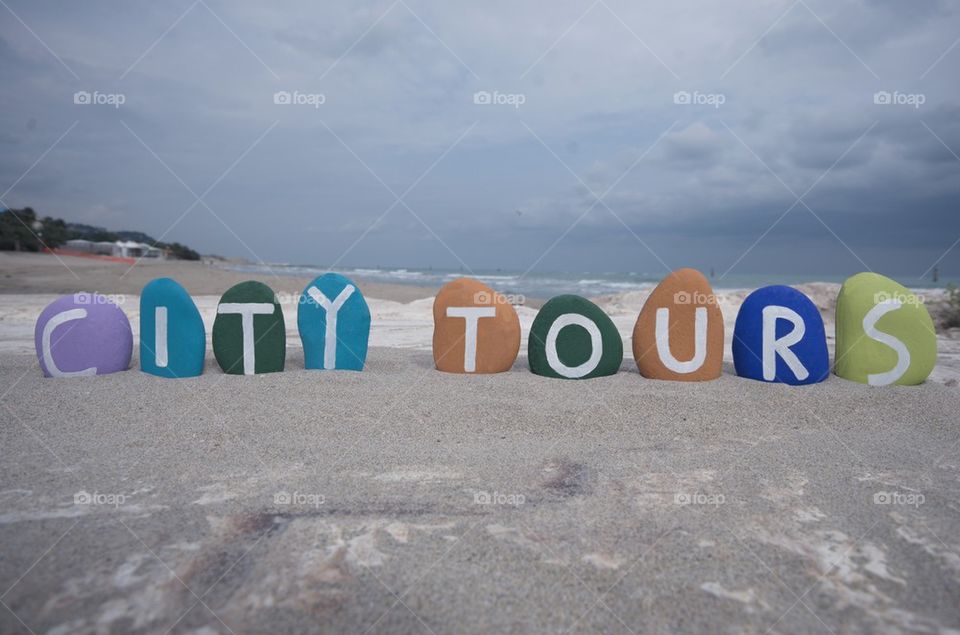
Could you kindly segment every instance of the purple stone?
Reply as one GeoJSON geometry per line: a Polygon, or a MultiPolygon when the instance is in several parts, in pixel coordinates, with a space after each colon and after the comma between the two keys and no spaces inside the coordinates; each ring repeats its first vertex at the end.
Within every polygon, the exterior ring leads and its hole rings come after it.
{"type": "Polygon", "coordinates": [[[133,344],[132,333],[129,321],[124,312],[109,298],[99,294],[77,293],[58,298],[41,312],[35,327],[35,345],[42,371],[46,377],[105,374],[126,370],[130,367],[133,344]]]}

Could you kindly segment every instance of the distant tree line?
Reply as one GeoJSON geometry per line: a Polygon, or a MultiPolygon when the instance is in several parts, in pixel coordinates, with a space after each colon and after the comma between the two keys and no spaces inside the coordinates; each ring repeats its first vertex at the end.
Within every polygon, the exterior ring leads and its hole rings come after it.
{"type": "Polygon", "coordinates": [[[20,210],[8,209],[0,213],[0,250],[27,251],[39,251],[43,247],[37,235],[44,235],[43,242],[52,247],[59,246],[70,238],[64,220],[47,217],[39,220],[33,208],[28,207],[20,210]]]}
{"type": "Polygon", "coordinates": [[[81,239],[97,242],[113,242],[120,240],[140,242],[168,251],[172,257],[184,260],[200,260],[200,255],[191,248],[176,242],[168,243],[157,241],[148,235],[138,231],[109,231],[104,228],[76,223],[67,223],[61,219],[49,217],[40,218],[32,208],[8,209],[0,212],[0,250],[39,252],[45,247],[54,248],[62,246],[68,240],[81,239]]]}

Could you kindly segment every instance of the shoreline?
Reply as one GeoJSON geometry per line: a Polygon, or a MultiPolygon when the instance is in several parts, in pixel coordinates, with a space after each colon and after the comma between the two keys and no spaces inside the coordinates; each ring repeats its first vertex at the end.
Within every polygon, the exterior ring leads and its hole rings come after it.
{"type": "MultiPolygon", "coordinates": [[[[266,283],[277,293],[299,294],[312,278],[295,276],[260,274],[234,271],[220,265],[205,264],[198,261],[155,261],[145,260],[134,266],[95,259],[48,254],[0,252],[0,295],[42,293],[61,295],[83,291],[108,295],[137,295],[148,282],[159,277],[175,278],[192,295],[222,295],[229,287],[247,280],[256,280],[266,283]]],[[[433,296],[437,289],[416,287],[411,285],[388,284],[359,279],[355,280],[365,296],[407,302],[433,296]]]]}
{"type": "MultiPolygon", "coordinates": [[[[212,356],[211,339],[212,327],[219,298],[230,286],[249,279],[259,280],[274,288],[284,312],[288,351],[301,348],[296,313],[299,295],[310,279],[305,277],[257,275],[194,262],[174,261],[151,262],[135,267],[86,259],[65,262],[77,277],[50,255],[0,253],[3,276],[0,283],[0,352],[23,353],[34,350],[34,324],[42,309],[59,295],[83,290],[113,296],[130,320],[135,342],[132,369],[137,367],[139,320],[139,291],[151,279],[164,276],[176,278],[191,294],[205,323],[208,356],[212,356]]],[[[432,306],[436,288],[401,284],[387,284],[355,279],[370,308],[372,320],[370,347],[431,350],[433,329],[432,306]]],[[[624,360],[632,360],[632,331],[638,315],[652,289],[596,296],[591,298],[613,321],[624,343],[624,360]]],[[[960,382],[960,328],[937,332],[938,362],[929,381],[956,387],[960,382]]],[[[821,282],[795,286],[814,302],[823,317],[831,360],[834,353],[834,313],[839,284],[821,282]]],[[[724,351],[725,373],[732,373],[732,334],[739,306],[752,289],[715,290],[724,319],[725,341],[724,351]]],[[[530,327],[543,301],[529,301],[516,307],[521,326],[521,350],[514,367],[523,367],[530,327]]]]}
{"type": "MultiPolygon", "coordinates": [[[[79,291],[135,294],[153,278],[165,276],[175,278],[192,294],[216,294],[243,280],[256,280],[266,283],[278,292],[297,293],[312,279],[323,272],[319,268],[309,276],[298,271],[309,267],[282,265],[256,265],[225,261],[212,262],[144,259],[133,265],[106,258],[79,257],[62,254],[15,252],[0,252],[0,270],[5,274],[0,280],[0,295],[11,293],[70,293],[79,291]],[[90,289],[87,280],[102,288],[90,289]]],[[[454,274],[439,274],[437,285],[414,277],[404,280],[378,280],[373,277],[380,270],[345,268],[342,273],[362,286],[364,295],[390,300],[407,301],[435,295],[444,282],[454,279],[454,274]]],[[[560,291],[554,294],[576,293],[595,301],[615,300],[620,297],[646,293],[652,290],[660,280],[624,284],[623,290],[590,293],[588,288],[560,291]]],[[[508,275],[499,270],[495,273],[479,271],[476,276],[464,271],[463,276],[477,278],[500,293],[514,295],[510,287],[518,276],[508,275]]],[[[811,279],[803,282],[788,282],[772,280],[791,276],[771,276],[770,284],[779,284],[816,291],[820,286],[839,288],[841,282],[811,279]]],[[[748,292],[765,285],[724,285],[718,280],[708,279],[714,291],[720,293],[748,292]]],[[[911,290],[935,299],[944,295],[946,286],[906,285],[911,290]]],[[[538,308],[552,296],[520,294],[527,306],[538,308]]],[[[610,284],[600,280],[581,279],[577,285],[595,282],[599,285],[610,284]]],[[[574,278],[595,274],[581,273],[570,277],[574,278]]]]}

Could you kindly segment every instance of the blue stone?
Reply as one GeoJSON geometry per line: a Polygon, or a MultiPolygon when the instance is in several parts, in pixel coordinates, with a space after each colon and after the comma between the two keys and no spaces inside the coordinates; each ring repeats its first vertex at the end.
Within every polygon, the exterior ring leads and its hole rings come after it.
{"type": "Polygon", "coordinates": [[[305,353],[305,368],[310,369],[329,369],[362,370],[367,352],[371,320],[370,311],[364,298],[358,287],[345,276],[328,272],[309,283],[300,297],[298,307],[298,327],[305,353]]]}
{"type": "Polygon", "coordinates": [[[140,301],[140,363],[142,372],[169,378],[180,378],[198,376],[203,372],[206,344],[205,328],[200,313],[188,292],[175,280],[168,278],[159,278],[148,283],[142,291],[140,301]]]}
{"type": "Polygon", "coordinates": [[[817,383],[826,379],[830,372],[829,357],[823,321],[818,309],[806,295],[791,287],[775,285],[761,288],[750,294],[742,304],[736,319],[732,346],[733,358],[737,375],[756,380],[794,385],[817,383]]]}

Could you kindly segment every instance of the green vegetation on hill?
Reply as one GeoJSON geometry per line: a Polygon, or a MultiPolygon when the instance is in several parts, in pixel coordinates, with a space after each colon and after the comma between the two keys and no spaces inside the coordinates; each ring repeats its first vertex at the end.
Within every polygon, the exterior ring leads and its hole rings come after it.
{"type": "Polygon", "coordinates": [[[960,327],[960,288],[951,283],[947,287],[947,306],[942,317],[942,326],[945,328],[953,328],[960,327]]]}
{"type": "Polygon", "coordinates": [[[145,233],[137,231],[110,231],[100,227],[76,223],[67,223],[61,219],[49,217],[39,218],[32,208],[28,207],[19,210],[9,209],[0,212],[0,250],[26,251],[37,252],[46,247],[54,248],[62,246],[67,240],[82,239],[97,242],[105,241],[112,242],[119,240],[132,241],[148,244],[168,251],[172,257],[184,260],[199,260],[200,256],[197,252],[186,246],[176,242],[169,243],[157,241],[145,233]]]}
{"type": "Polygon", "coordinates": [[[40,251],[45,244],[51,247],[61,246],[66,240],[71,238],[63,220],[49,217],[39,219],[31,207],[18,210],[8,209],[0,213],[0,250],[29,251],[40,251]]]}

